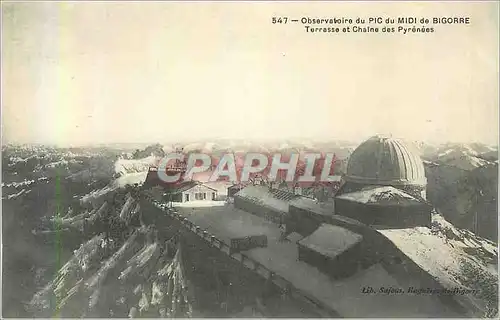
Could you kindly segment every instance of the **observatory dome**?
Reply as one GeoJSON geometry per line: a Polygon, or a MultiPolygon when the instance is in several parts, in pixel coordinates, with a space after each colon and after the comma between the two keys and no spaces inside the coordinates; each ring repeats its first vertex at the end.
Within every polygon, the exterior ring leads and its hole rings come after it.
{"type": "Polygon", "coordinates": [[[426,180],[424,167],[421,159],[417,151],[413,148],[400,140],[391,137],[375,136],[360,144],[351,155],[349,159],[345,180],[351,182],[362,184],[369,184],[399,186],[411,185],[418,186],[426,186],[426,180]]]}

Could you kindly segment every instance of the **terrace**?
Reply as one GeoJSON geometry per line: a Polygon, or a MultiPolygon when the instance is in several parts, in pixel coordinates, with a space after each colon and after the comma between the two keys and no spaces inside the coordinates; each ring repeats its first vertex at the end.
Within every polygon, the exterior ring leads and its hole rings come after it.
{"type": "Polygon", "coordinates": [[[355,274],[354,276],[338,280],[334,280],[314,267],[298,259],[298,243],[280,240],[281,233],[278,225],[227,204],[223,206],[211,207],[188,207],[176,208],[179,218],[188,220],[190,225],[195,226],[196,230],[200,230],[213,242],[215,237],[219,243],[220,248],[229,248],[231,239],[260,234],[266,235],[268,240],[267,247],[248,250],[236,254],[245,266],[252,268],[262,275],[273,273],[285,283],[285,287],[293,288],[311,300],[316,302],[327,309],[335,311],[344,317],[400,317],[458,316],[432,296],[402,294],[398,295],[382,294],[367,294],[362,292],[364,287],[372,287],[378,291],[380,287],[391,288],[404,288],[407,283],[395,275],[391,275],[381,264],[376,264],[355,274]]]}

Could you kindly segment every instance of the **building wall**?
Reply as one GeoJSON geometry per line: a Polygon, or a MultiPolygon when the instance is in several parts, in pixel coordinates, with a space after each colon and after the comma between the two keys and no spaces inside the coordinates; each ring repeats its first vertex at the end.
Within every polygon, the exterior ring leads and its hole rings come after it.
{"type": "MultiPolygon", "coordinates": [[[[329,216],[318,215],[312,212],[291,206],[290,206],[288,222],[287,223],[287,231],[293,228],[295,232],[299,233],[303,236],[308,236],[318,228],[321,223],[327,223],[341,227],[361,235],[364,239],[338,258],[343,260],[353,269],[358,268],[365,269],[376,263],[382,262],[391,264],[395,259],[400,260],[408,260],[408,258],[388,240],[374,229],[367,226],[354,220],[346,220],[341,216],[337,215],[329,216]],[[348,261],[357,261],[357,263],[352,264],[348,261]]],[[[318,253],[310,253],[307,248],[301,248],[302,261],[309,260],[311,263],[320,264],[318,268],[328,268],[333,267],[329,263],[322,267],[320,261],[326,259],[323,257],[317,257],[318,253]]],[[[335,261],[340,269],[344,269],[344,265],[339,261],[335,261]]]]}
{"type": "Polygon", "coordinates": [[[303,236],[307,236],[314,232],[322,223],[330,223],[331,221],[328,216],[320,215],[310,211],[290,205],[289,208],[289,215],[286,221],[286,227],[287,233],[296,232],[303,236]]]}
{"type": "Polygon", "coordinates": [[[218,201],[226,201],[228,197],[227,195],[222,195],[219,193],[217,193],[216,198],[215,200],[218,201]]]}
{"type": "Polygon", "coordinates": [[[289,217],[286,222],[286,233],[288,234],[293,232],[297,232],[303,236],[307,236],[314,232],[319,226],[320,224],[319,222],[313,219],[305,217],[301,218],[298,218],[290,216],[289,217]]]}
{"type": "Polygon", "coordinates": [[[236,187],[231,187],[229,188],[228,189],[228,195],[226,196],[230,197],[234,197],[234,196],[237,192],[241,190],[240,188],[236,187]]]}
{"type": "Polygon", "coordinates": [[[407,206],[392,206],[368,205],[337,198],[335,201],[336,214],[354,219],[368,225],[380,225],[394,227],[399,227],[403,228],[419,226],[430,226],[432,217],[431,215],[432,207],[426,204],[407,206]]]}
{"type": "Polygon", "coordinates": [[[317,268],[324,273],[335,279],[348,277],[355,274],[361,269],[366,268],[375,263],[375,259],[368,259],[364,261],[360,258],[366,257],[365,253],[361,251],[363,247],[361,243],[358,243],[341,254],[335,257],[330,257],[326,256],[299,244],[299,260],[308,263],[308,264],[317,268]]]}
{"type": "Polygon", "coordinates": [[[286,213],[279,211],[271,209],[273,208],[266,207],[247,199],[236,195],[234,198],[234,206],[237,208],[253,214],[263,218],[267,220],[278,224],[285,223],[286,213]]]}
{"type": "Polygon", "coordinates": [[[189,201],[193,201],[197,200],[198,201],[202,200],[209,201],[216,200],[217,198],[217,193],[216,191],[212,189],[202,185],[199,185],[183,192],[182,193],[182,201],[180,202],[186,202],[186,195],[189,195],[189,201]],[[205,199],[196,199],[196,194],[206,194],[205,199]]]}
{"type": "Polygon", "coordinates": [[[166,194],[162,196],[162,201],[169,202],[183,202],[183,194],[181,193],[173,193],[175,194],[170,193],[166,193],[166,194]]]}

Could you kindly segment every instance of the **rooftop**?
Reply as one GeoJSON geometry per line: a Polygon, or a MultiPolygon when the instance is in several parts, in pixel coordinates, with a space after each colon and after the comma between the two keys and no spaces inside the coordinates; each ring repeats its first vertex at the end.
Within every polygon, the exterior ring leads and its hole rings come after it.
{"type": "Polygon", "coordinates": [[[298,197],[290,201],[290,206],[293,206],[297,208],[309,211],[321,215],[325,215],[329,216],[334,215],[335,210],[333,201],[323,202],[319,202],[313,199],[306,197],[298,197]]]}
{"type": "Polygon", "coordinates": [[[228,188],[232,185],[230,182],[224,181],[217,181],[213,182],[206,182],[202,184],[217,191],[219,195],[227,195],[228,188]]]}
{"type": "Polygon", "coordinates": [[[327,224],[322,224],[318,229],[309,236],[299,241],[299,244],[310,249],[329,257],[336,257],[356,244],[362,241],[363,237],[360,235],[338,226],[327,224]]]}
{"type": "Polygon", "coordinates": [[[184,182],[177,184],[173,184],[165,189],[166,192],[169,193],[175,194],[183,192],[193,188],[194,187],[200,184],[194,181],[186,181],[188,182],[184,182]]]}

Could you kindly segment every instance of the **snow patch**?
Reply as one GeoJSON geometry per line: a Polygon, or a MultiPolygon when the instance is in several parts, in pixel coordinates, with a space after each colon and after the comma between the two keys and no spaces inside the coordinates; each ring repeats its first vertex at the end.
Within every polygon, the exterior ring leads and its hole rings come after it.
{"type": "Polygon", "coordinates": [[[26,191],[26,189],[23,189],[17,193],[9,195],[7,197],[8,200],[14,199],[24,194],[26,194],[32,191],[30,190],[26,191]]]}
{"type": "MultiPolygon", "coordinates": [[[[16,188],[26,186],[28,186],[36,182],[34,181],[36,180],[25,180],[21,182],[16,182],[6,183],[8,184],[2,183],[1,186],[2,188],[5,187],[7,188],[12,187],[16,188]]],[[[40,181],[44,180],[43,178],[39,178],[38,181],[40,181]]],[[[45,179],[46,181],[46,178],[45,179]]]]}
{"type": "Polygon", "coordinates": [[[126,186],[127,185],[133,185],[137,183],[137,184],[142,185],[145,181],[148,173],[149,172],[145,171],[143,172],[139,172],[124,174],[126,175],[121,176],[112,182],[112,185],[116,188],[121,188],[126,186]]]}
{"type": "Polygon", "coordinates": [[[482,159],[478,157],[478,153],[470,148],[463,147],[465,148],[461,148],[449,149],[440,153],[437,157],[437,161],[444,164],[457,167],[463,170],[472,170],[481,167],[490,163],[489,161],[482,159]]]}
{"type": "Polygon", "coordinates": [[[193,207],[207,207],[222,206],[226,205],[226,201],[221,201],[201,200],[193,200],[195,201],[183,202],[184,203],[177,202],[173,202],[172,205],[174,207],[188,207],[186,208],[193,207]]]}
{"type": "Polygon", "coordinates": [[[130,173],[147,172],[151,166],[157,166],[161,158],[153,156],[152,156],[141,159],[131,159],[133,160],[125,159],[118,159],[115,164],[115,173],[123,175],[130,173]]]}
{"type": "MultiPolygon", "coordinates": [[[[451,289],[463,287],[470,288],[470,275],[465,274],[464,265],[471,266],[474,270],[491,278],[498,279],[498,274],[490,264],[496,264],[498,257],[496,246],[491,242],[475,235],[468,231],[456,228],[441,217],[437,216],[433,218],[433,225],[431,229],[422,227],[407,229],[395,229],[377,230],[392,242],[405,254],[424,270],[430,274],[446,288],[451,289]]],[[[483,314],[486,301],[473,295],[457,295],[455,298],[475,314],[483,314]]]]}
{"type": "Polygon", "coordinates": [[[98,199],[118,189],[117,187],[111,186],[107,186],[101,189],[95,190],[83,196],[82,195],[81,201],[83,204],[92,203],[96,201],[98,199]]]}
{"type": "Polygon", "coordinates": [[[408,194],[396,188],[388,186],[384,187],[368,187],[356,192],[352,192],[344,194],[337,196],[338,199],[343,199],[357,202],[366,204],[371,203],[386,203],[409,204],[421,202],[420,201],[408,194]]]}

